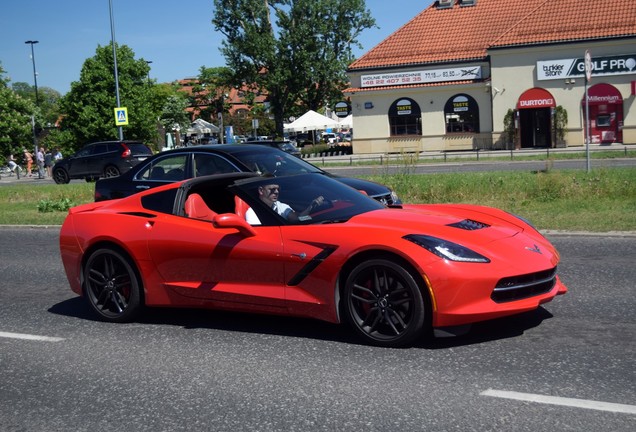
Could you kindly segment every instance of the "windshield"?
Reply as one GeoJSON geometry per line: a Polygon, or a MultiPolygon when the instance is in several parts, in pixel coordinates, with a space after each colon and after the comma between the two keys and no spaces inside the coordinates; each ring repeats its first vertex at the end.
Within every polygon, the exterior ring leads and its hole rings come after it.
{"type": "Polygon", "coordinates": [[[247,218],[248,222],[254,225],[309,224],[342,223],[357,215],[371,211],[385,208],[382,204],[362,193],[324,175],[305,174],[284,177],[251,179],[237,182],[237,186],[240,190],[239,194],[252,208],[255,218],[247,218]]]}
{"type": "Polygon", "coordinates": [[[324,173],[323,171],[297,157],[285,152],[279,151],[269,151],[270,149],[257,150],[251,149],[250,150],[238,151],[232,152],[232,155],[252,171],[264,175],[271,175],[276,176],[309,173],[324,173]]]}

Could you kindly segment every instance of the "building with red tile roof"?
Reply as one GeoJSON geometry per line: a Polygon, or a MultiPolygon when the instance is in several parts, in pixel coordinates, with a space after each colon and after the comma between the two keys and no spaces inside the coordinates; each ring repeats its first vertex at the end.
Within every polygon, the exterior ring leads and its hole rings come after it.
{"type": "Polygon", "coordinates": [[[632,0],[616,0],[612,2],[586,2],[578,0],[438,0],[351,64],[347,70],[352,85],[344,94],[350,99],[353,115],[355,153],[496,148],[577,146],[586,144],[586,109],[590,111],[590,143],[636,143],[636,111],[631,109],[636,91],[636,2],[632,0]],[[586,87],[585,52],[590,53],[591,80],[586,87]],[[568,119],[566,127],[556,127],[565,112],[568,119]]]}

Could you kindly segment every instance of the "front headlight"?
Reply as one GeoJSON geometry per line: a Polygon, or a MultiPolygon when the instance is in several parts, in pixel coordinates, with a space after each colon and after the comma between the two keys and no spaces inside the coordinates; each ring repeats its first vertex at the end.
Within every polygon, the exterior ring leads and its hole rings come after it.
{"type": "Polygon", "coordinates": [[[444,259],[460,262],[483,263],[488,263],[491,261],[482,255],[467,248],[461,245],[438,238],[425,235],[412,234],[402,237],[424,248],[430,252],[444,259]]]}

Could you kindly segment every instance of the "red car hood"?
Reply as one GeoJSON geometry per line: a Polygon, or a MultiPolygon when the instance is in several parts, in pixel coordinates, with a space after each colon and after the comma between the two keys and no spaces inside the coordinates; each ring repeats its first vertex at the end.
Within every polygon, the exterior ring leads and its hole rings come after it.
{"type": "Polygon", "coordinates": [[[401,210],[389,208],[382,210],[366,213],[355,218],[355,223],[386,226],[389,220],[395,228],[410,234],[426,234],[461,243],[467,240],[471,243],[477,245],[483,245],[506,238],[514,236],[525,231],[530,231],[540,235],[529,225],[509,213],[493,208],[471,205],[437,204],[433,205],[403,205],[401,210]]]}

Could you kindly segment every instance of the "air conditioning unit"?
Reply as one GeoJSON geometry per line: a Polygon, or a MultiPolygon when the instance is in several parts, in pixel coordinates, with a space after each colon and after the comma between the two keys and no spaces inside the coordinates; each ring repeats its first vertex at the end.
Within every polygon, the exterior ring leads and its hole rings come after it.
{"type": "Polygon", "coordinates": [[[437,4],[437,8],[440,9],[445,9],[452,8],[455,1],[456,0],[438,0],[437,4]]]}

